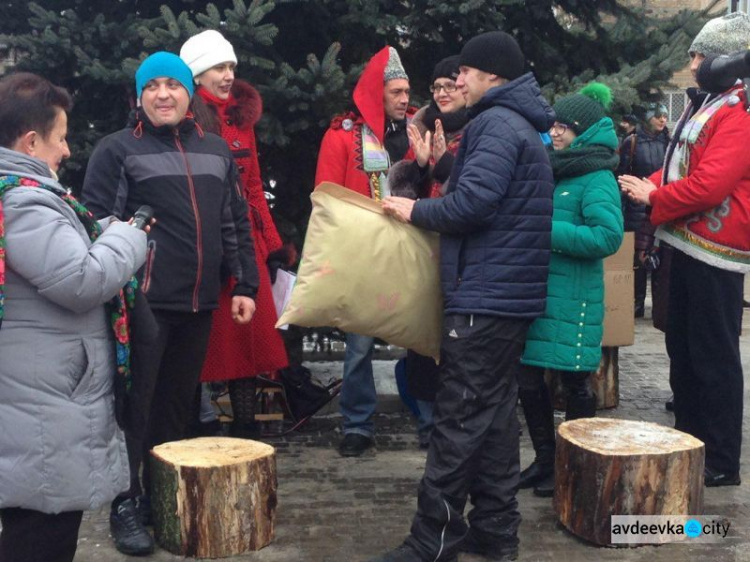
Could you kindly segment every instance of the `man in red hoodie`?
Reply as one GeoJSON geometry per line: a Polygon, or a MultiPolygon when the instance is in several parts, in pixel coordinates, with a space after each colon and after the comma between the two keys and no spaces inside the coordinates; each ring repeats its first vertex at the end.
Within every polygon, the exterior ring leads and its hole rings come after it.
{"type": "MultiPolygon", "coordinates": [[[[410,88],[408,79],[396,50],[392,47],[385,47],[371,58],[364,70],[353,92],[355,110],[335,117],[324,136],[319,153],[315,183],[332,182],[378,201],[389,195],[386,178],[390,165],[403,158],[409,147],[406,127],[410,88]]],[[[346,337],[346,352],[340,402],[344,437],[339,447],[340,455],[347,457],[357,457],[373,445],[374,425],[372,420],[377,398],[372,369],[373,338],[350,333],[346,337]]]]}

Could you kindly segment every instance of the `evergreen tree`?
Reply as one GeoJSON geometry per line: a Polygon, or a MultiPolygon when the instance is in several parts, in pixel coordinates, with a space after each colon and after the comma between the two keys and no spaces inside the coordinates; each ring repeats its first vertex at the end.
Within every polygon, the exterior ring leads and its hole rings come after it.
{"type": "Polygon", "coordinates": [[[0,0],[0,16],[5,34],[0,36],[0,42],[19,53],[18,68],[42,74],[73,92],[78,105],[72,110],[69,135],[73,156],[65,167],[64,182],[79,187],[90,151],[99,138],[124,126],[134,102],[133,76],[139,61],[154,50],[176,51],[190,35],[207,28],[219,29],[234,46],[239,59],[238,76],[257,86],[264,99],[264,115],[258,128],[263,176],[275,198],[275,213],[304,229],[320,140],[331,117],[351,105],[351,90],[365,61],[387,43],[398,47],[411,81],[415,104],[425,100],[433,65],[444,56],[458,53],[466,40],[481,32],[503,28],[517,38],[550,102],[556,95],[567,94],[595,78],[613,87],[616,113],[627,112],[667,84],[670,76],[687,63],[686,49],[706,18],[706,12],[684,12],[668,21],[654,20],[613,0],[368,0],[217,0],[208,4],[194,0],[46,0],[42,3],[13,0],[0,0]]]}

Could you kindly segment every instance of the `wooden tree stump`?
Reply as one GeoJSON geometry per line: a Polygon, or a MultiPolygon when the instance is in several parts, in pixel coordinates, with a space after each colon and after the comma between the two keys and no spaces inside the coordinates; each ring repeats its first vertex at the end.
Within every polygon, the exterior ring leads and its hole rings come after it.
{"type": "Polygon", "coordinates": [[[610,529],[611,515],[682,515],[703,513],[704,443],[685,433],[655,423],[599,418],[587,418],[562,423],[558,430],[556,450],[554,508],[562,524],[574,534],[596,544],[605,545],[611,544],[610,529]]]}
{"type": "Polygon", "coordinates": [[[160,546],[175,554],[200,558],[221,558],[258,550],[269,544],[274,536],[274,525],[277,500],[277,480],[274,448],[263,443],[242,439],[209,437],[172,442],[155,447],[151,452],[152,504],[155,537],[160,546]]]}
{"type": "MultiPolygon", "coordinates": [[[[596,409],[607,409],[616,408],[619,403],[619,364],[618,347],[602,347],[602,356],[598,370],[591,375],[591,387],[597,398],[596,409]]],[[[566,410],[566,397],[564,387],[560,376],[558,372],[547,369],[544,376],[550,391],[554,408],[558,410],[566,410]]]]}

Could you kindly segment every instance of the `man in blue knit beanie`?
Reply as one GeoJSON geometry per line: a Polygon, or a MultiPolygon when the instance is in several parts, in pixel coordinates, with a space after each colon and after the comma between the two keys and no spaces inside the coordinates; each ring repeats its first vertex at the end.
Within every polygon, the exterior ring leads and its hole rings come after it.
{"type": "Polygon", "coordinates": [[[149,303],[133,311],[131,329],[133,383],[122,423],[126,434],[131,476],[130,488],[113,501],[109,527],[117,549],[127,555],[147,555],[154,551],[153,539],[144,526],[150,515],[150,474],[147,452],[156,445],[184,438],[207,348],[213,310],[217,308],[224,270],[234,278],[231,316],[238,325],[249,322],[256,308],[253,299],[258,289],[258,276],[245,201],[238,186],[238,171],[226,142],[219,136],[199,130],[188,111],[193,91],[193,76],[188,66],[175,54],[159,51],[144,60],[135,75],[138,106],[127,127],[100,140],[89,161],[81,197],[98,219],[111,216],[126,221],[143,205],[152,206],[157,222],[149,233],[149,258],[138,275],[139,288],[149,303]],[[143,486],[138,478],[143,464],[143,486]]]}

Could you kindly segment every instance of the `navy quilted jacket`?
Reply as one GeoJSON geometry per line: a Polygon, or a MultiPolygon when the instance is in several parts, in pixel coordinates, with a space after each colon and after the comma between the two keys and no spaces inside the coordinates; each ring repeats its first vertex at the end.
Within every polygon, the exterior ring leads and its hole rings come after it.
{"type": "Polygon", "coordinates": [[[548,131],[554,121],[554,112],[543,97],[534,76],[529,73],[502,86],[490,89],[469,111],[472,120],[466,128],[457,154],[446,195],[442,198],[421,200],[416,203],[412,215],[412,224],[441,233],[441,279],[446,314],[480,314],[531,319],[540,316],[545,310],[548,269],[550,255],[553,178],[549,160],[539,134],[548,131]]]}

